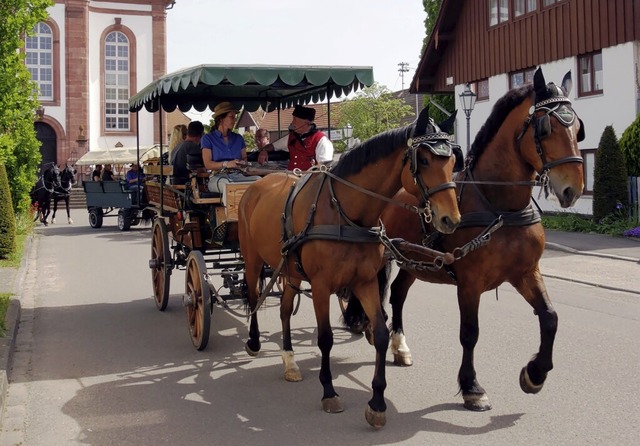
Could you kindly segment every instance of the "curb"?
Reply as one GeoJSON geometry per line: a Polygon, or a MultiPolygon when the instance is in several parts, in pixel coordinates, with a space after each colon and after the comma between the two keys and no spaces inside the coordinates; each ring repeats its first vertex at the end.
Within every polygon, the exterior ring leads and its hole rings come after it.
{"type": "Polygon", "coordinates": [[[640,264],[640,259],[629,257],[611,254],[594,252],[582,251],[577,250],[563,245],[550,242],[545,242],[545,249],[567,252],[568,253],[580,255],[604,258],[618,260],[627,261],[640,264]]]}
{"type": "Polygon", "coordinates": [[[6,330],[4,338],[0,338],[0,425],[5,412],[6,396],[9,384],[8,377],[8,373],[11,369],[21,314],[21,306],[20,297],[23,281],[26,275],[27,267],[27,263],[32,246],[33,233],[25,240],[23,255],[13,285],[13,296],[10,300],[5,319],[6,330]]]}

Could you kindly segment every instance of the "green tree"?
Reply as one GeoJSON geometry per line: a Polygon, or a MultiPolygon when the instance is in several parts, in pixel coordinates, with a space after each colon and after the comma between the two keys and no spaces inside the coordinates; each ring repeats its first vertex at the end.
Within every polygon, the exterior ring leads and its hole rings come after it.
{"type": "MultiPolygon", "coordinates": [[[[421,51],[421,58],[423,56],[430,36],[433,31],[440,9],[442,1],[440,0],[422,0],[426,16],[424,22],[426,31],[421,51]]],[[[423,105],[424,106],[428,106],[431,99],[451,114],[456,108],[455,98],[453,94],[435,94],[427,96],[423,105]]],[[[430,115],[434,120],[436,122],[440,122],[446,119],[448,116],[436,107],[432,106],[430,109],[430,115]]]]}
{"type": "Polygon", "coordinates": [[[13,206],[16,211],[27,212],[29,204],[29,192],[35,180],[37,171],[41,158],[39,151],[40,144],[34,130],[34,116],[39,104],[30,75],[24,63],[24,53],[19,51],[24,45],[24,36],[33,30],[34,26],[47,17],[46,8],[53,5],[52,0],[1,0],[0,5],[0,66],[0,163],[5,165],[11,191],[13,206]]]}
{"type": "Polygon", "coordinates": [[[635,120],[623,133],[620,139],[619,144],[625,157],[626,164],[628,175],[633,176],[640,176],[640,115],[639,113],[635,120]]]}
{"type": "Polygon", "coordinates": [[[0,258],[6,258],[14,252],[16,239],[16,222],[12,204],[8,181],[4,164],[0,163],[0,258]]]}
{"type": "Polygon", "coordinates": [[[352,137],[363,141],[377,134],[400,126],[403,118],[413,114],[413,108],[402,101],[394,98],[391,92],[384,86],[375,83],[371,86],[360,90],[353,99],[344,101],[339,108],[339,129],[350,123],[353,129],[352,137]]]}
{"type": "Polygon", "coordinates": [[[618,211],[622,214],[620,205],[626,205],[628,200],[627,187],[627,173],[623,154],[612,126],[607,126],[604,130],[599,143],[595,159],[593,195],[593,217],[596,222],[600,221],[605,217],[618,211]]]}

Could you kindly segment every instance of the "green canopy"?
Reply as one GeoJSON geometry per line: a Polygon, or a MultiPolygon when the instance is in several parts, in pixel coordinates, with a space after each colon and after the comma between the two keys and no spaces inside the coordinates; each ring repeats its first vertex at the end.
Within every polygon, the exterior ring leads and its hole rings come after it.
{"type": "Polygon", "coordinates": [[[310,66],[224,65],[199,65],[163,76],[150,84],[129,99],[129,110],[135,113],[144,107],[151,112],[158,112],[160,103],[164,111],[171,112],[177,107],[184,112],[194,109],[203,111],[208,107],[212,110],[219,102],[228,101],[239,108],[243,107],[249,111],[255,111],[261,106],[263,110],[271,111],[279,107],[283,109],[294,105],[320,102],[328,98],[341,97],[359,89],[373,84],[373,71],[371,67],[310,66]]]}

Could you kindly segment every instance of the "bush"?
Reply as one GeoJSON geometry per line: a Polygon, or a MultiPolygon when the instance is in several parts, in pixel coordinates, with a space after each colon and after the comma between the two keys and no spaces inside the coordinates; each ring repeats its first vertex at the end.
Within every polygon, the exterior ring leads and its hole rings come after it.
{"type": "Polygon", "coordinates": [[[623,133],[619,142],[620,147],[625,157],[626,164],[628,175],[633,176],[640,176],[640,113],[635,120],[623,133]]]}
{"type": "Polygon", "coordinates": [[[12,200],[8,181],[6,169],[4,164],[0,164],[0,258],[6,258],[15,251],[16,243],[16,223],[12,200]]]}
{"type": "Polygon", "coordinates": [[[544,215],[542,218],[542,224],[547,229],[557,230],[569,232],[576,232],[595,233],[614,236],[632,236],[629,231],[633,229],[636,225],[633,220],[626,217],[621,209],[605,217],[598,222],[594,221],[589,217],[567,212],[554,215],[544,215]]]}
{"type": "Polygon", "coordinates": [[[606,126],[603,132],[596,155],[594,173],[593,200],[593,218],[597,223],[607,216],[621,210],[620,207],[628,202],[627,183],[627,172],[623,154],[618,143],[614,130],[612,126],[606,126]]]}

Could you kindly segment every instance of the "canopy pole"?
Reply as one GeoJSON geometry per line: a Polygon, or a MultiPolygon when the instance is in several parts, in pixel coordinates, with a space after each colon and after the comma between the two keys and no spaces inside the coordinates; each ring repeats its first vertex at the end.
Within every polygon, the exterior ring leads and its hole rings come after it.
{"type": "Polygon", "coordinates": [[[331,105],[330,96],[330,89],[328,84],[327,83],[326,89],[328,110],[327,111],[327,127],[329,135],[328,136],[330,143],[331,141],[331,118],[330,103],[331,105]]]}
{"type": "Polygon", "coordinates": [[[282,138],[281,121],[281,102],[282,101],[278,100],[277,109],[277,113],[278,133],[278,139],[282,138]]]}
{"type": "Polygon", "coordinates": [[[164,180],[163,147],[163,137],[162,114],[162,108],[161,97],[159,94],[158,99],[159,122],[160,144],[160,198],[160,215],[164,215],[163,202],[164,194],[163,190],[164,180]]]}
{"type": "MultiPolygon", "coordinates": [[[[136,112],[136,149],[137,157],[138,169],[142,169],[141,165],[140,164],[140,146],[139,137],[140,133],[139,128],[139,112],[140,111],[136,112]]],[[[140,188],[138,187],[136,192],[137,196],[137,201],[139,207],[140,204],[140,188]]]]}

